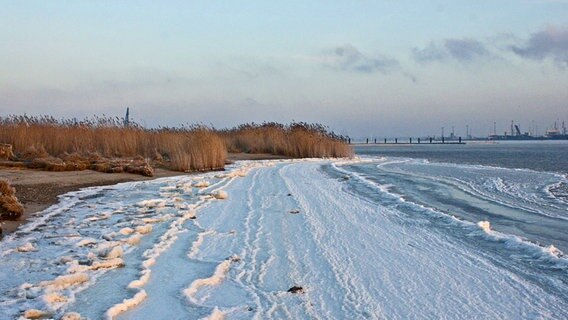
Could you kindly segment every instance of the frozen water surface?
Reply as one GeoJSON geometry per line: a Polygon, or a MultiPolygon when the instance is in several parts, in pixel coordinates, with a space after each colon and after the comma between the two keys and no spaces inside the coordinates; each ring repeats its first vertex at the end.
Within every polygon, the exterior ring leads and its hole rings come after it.
{"type": "Polygon", "coordinates": [[[19,231],[0,241],[0,319],[15,319],[34,310],[56,320],[73,311],[88,319],[267,319],[369,319],[448,318],[503,319],[568,318],[568,263],[563,254],[567,237],[561,232],[568,215],[568,206],[561,197],[554,197],[555,186],[565,183],[563,176],[524,170],[428,163],[424,161],[376,158],[341,162],[328,160],[238,162],[226,171],[122,184],[111,187],[92,188],[65,195],[59,204],[46,210],[19,231]],[[295,293],[287,291],[294,286],[302,288],[295,293]]]}

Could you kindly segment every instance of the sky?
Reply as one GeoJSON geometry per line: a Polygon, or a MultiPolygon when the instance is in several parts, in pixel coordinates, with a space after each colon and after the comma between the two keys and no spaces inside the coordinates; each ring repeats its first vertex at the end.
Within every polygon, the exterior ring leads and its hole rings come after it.
{"type": "Polygon", "coordinates": [[[12,114],[48,115],[81,118],[94,115],[123,116],[127,106],[134,120],[148,127],[200,123],[222,128],[249,122],[277,121],[281,122],[302,121],[323,123],[338,133],[355,137],[386,137],[440,134],[442,126],[447,134],[454,128],[456,135],[465,135],[466,125],[474,135],[488,135],[496,121],[498,134],[508,129],[512,120],[521,125],[522,132],[537,129],[541,133],[556,121],[568,121],[568,0],[371,1],[297,0],[281,1],[42,1],[0,0],[0,117],[12,114]]]}

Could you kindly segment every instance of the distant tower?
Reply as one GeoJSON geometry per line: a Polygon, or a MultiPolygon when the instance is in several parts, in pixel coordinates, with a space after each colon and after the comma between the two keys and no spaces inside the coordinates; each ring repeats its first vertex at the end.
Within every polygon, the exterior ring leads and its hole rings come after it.
{"type": "Polygon", "coordinates": [[[512,119],[511,124],[511,129],[510,127],[511,132],[511,136],[514,136],[515,135],[514,130],[514,122],[512,119]]]}
{"type": "Polygon", "coordinates": [[[127,127],[129,126],[130,122],[129,111],[129,107],[127,107],[126,114],[124,120],[124,126],[127,127]]]}

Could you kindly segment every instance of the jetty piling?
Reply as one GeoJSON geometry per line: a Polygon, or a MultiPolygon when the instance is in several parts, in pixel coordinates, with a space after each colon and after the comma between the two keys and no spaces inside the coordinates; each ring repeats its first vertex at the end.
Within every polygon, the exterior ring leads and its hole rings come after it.
{"type": "Polygon", "coordinates": [[[353,144],[380,145],[385,144],[383,145],[396,144],[403,145],[422,144],[426,143],[433,144],[439,144],[456,145],[467,144],[461,137],[451,137],[448,139],[442,135],[440,138],[428,137],[426,141],[419,137],[415,138],[411,137],[404,137],[400,142],[398,137],[391,140],[387,138],[383,138],[382,141],[376,138],[366,138],[362,140],[352,142],[351,138],[345,139],[348,144],[353,144]]]}

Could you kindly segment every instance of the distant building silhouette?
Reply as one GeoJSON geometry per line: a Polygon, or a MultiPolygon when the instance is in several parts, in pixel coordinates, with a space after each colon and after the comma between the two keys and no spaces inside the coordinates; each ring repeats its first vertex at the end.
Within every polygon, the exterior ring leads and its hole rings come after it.
{"type": "Polygon", "coordinates": [[[127,107],[126,114],[124,120],[124,126],[127,127],[128,127],[130,123],[129,112],[129,107],[127,107]]]}

